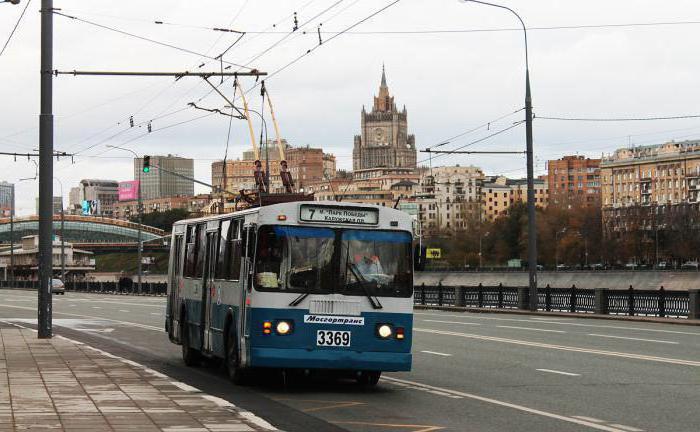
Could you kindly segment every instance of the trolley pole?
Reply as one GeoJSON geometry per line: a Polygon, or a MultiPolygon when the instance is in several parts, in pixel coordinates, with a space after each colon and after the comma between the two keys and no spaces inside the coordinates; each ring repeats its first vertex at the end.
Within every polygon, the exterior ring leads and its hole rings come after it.
{"type": "Polygon", "coordinates": [[[38,338],[43,339],[52,338],[52,301],[50,289],[50,279],[52,275],[52,255],[53,241],[52,237],[53,211],[53,127],[52,100],[52,80],[53,30],[53,0],[41,0],[41,51],[40,84],[41,93],[40,100],[40,122],[39,133],[40,137],[39,160],[39,275],[38,302],[38,338]]]}

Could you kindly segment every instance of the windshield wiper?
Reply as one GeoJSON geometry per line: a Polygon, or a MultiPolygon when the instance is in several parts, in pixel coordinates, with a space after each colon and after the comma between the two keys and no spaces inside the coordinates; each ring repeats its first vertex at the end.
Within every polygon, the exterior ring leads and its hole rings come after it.
{"type": "Polygon", "coordinates": [[[368,282],[357,268],[357,267],[354,263],[348,262],[347,265],[359,283],[365,293],[371,304],[374,309],[382,309],[383,307],[378,298],[372,296],[367,286],[368,282]]]}
{"type": "Polygon", "coordinates": [[[296,306],[301,303],[304,299],[310,295],[311,294],[307,292],[302,294],[293,300],[289,305],[290,306],[296,306]]]}

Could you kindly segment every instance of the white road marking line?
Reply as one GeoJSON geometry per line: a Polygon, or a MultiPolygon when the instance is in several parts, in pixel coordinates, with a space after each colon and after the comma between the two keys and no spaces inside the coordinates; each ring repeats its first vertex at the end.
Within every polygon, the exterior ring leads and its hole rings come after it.
{"type": "MultiPolygon", "coordinates": [[[[583,327],[612,329],[623,330],[642,331],[663,333],[676,334],[680,334],[696,336],[700,336],[700,332],[692,332],[673,330],[668,330],[633,327],[626,327],[607,325],[586,324],[571,322],[572,318],[566,322],[562,321],[544,320],[540,322],[544,324],[564,325],[583,327]]],[[[476,316],[466,313],[459,315],[440,313],[428,313],[414,312],[414,315],[421,315],[436,316],[460,318],[480,320],[494,320],[501,321],[524,322],[532,322],[531,320],[523,319],[476,316]]]]}
{"type": "Polygon", "coordinates": [[[623,429],[614,428],[609,426],[598,424],[581,419],[557,414],[527,407],[507,402],[458,391],[429,385],[416,382],[389,377],[382,377],[382,380],[398,382],[450,394],[476,400],[509,408],[532,414],[538,415],[588,427],[593,429],[611,432],[621,432],[623,429]]]}
{"type": "Polygon", "coordinates": [[[96,309],[100,309],[102,308],[98,306],[94,306],[91,308],[96,309]]]}
{"type": "Polygon", "coordinates": [[[584,416],[572,416],[572,417],[596,423],[605,423],[605,421],[603,420],[598,419],[590,417],[584,416]]]}
{"type": "MultiPolygon", "coordinates": [[[[83,318],[87,318],[111,322],[121,324],[128,326],[136,327],[159,332],[164,332],[163,328],[138,323],[116,320],[103,317],[99,317],[72,313],[58,312],[54,310],[52,313],[55,315],[61,315],[78,317],[83,318]]],[[[31,311],[36,312],[36,308],[17,306],[4,305],[0,305],[0,308],[11,308],[27,310],[31,311]]]]}
{"type": "Polygon", "coordinates": [[[420,351],[423,353],[435,355],[447,357],[452,356],[452,354],[450,354],[438,352],[423,350],[424,351],[420,351]]]}
{"type": "Polygon", "coordinates": [[[560,371],[548,369],[535,369],[538,371],[551,373],[569,376],[582,376],[579,374],[572,373],[560,371]]]}
{"type": "Polygon", "coordinates": [[[514,329],[523,330],[539,331],[543,332],[562,333],[567,333],[564,331],[559,330],[543,329],[526,327],[512,326],[506,326],[500,325],[495,327],[500,328],[514,329]]]}
{"type": "Polygon", "coordinates": [[[618,424],[611,424],[611,426],[616,427],[625,431],[634,432],[645,432],[641,429],[639,429],[634,427],[618,424]]]}
{"type": "Polygon", "coordinates": [[[449,324],[453,324],[470,325],[479,326],[482,324],[466,322],[452,321],[432,320],[421,320],[425,322],[445,323],[449,324]]]}
{"type": "Polygon", "coordinates": [[[151,315],[161,316],[163,314],[161,313],[151,313],[151,315]]]}
{"type": "Polygon", "coordinates": [[[119,312],[127,313],[131,312],[128,310],[119,310],[119,312]]]}
{"type": "Polygon", "coordinates": [[[588,336],[600,337],[609,338],[629,340],[648,342],[660,343],[671,344],[679,344],[679,342],[673,341],[658,340],[652,339],[648,339],[629,337],[611,335],[595,334],[588,334],[588,336]]]}
{"type": "Polygon", "coordinates": [[[665,363],[689,366],[700,367],[700,361],[696,361],[645,355],[610,351],[551,344],[511,339],[447,331],[433,329],[413,328],[414,332],[419,332],[444,335],[449,336],[456,336],[465,338],[512,344],[565,351],[576,352],[616,357],[665,363]]]}

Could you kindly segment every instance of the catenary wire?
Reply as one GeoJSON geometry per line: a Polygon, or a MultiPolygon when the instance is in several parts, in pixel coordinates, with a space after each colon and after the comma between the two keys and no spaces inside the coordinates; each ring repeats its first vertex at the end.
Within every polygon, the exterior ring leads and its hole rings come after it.
{"type": "Polygon", "coordinates": [[[0,51],[0,57],[4,53],[11,40],[21,21],[24,16],[26,11],[31,3],[31,0],[28,0],[18,19],[8,37],[8,38],[0,51]]]}
{"type": "MultiPolygon", "coordinates": [[[[457,151],[484,141],[491,138],[506,132],[526,122],[523,120],[514,123],[511,125],[494,133],[488,135],[484,137],[455,148],[449,151],[457,151]]],[[[417,162],[418,164],[434,160],[447,155],[451,153],[442,153],[433,157],[429,157],[417,162]]]]}

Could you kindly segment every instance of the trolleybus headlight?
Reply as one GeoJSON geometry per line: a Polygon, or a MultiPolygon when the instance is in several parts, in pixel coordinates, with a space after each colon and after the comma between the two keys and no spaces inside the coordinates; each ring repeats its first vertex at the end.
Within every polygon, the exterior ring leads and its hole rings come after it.
{"type": "Polygon", "coordinates": [[[405,337],[404,328],[402,327],[397,327],[395,330],[395,336],[397,340],[403,340],[405,337]]]}
{"type": "Polygon", "coordinates": [[[384,339],[391,337],[391,336],[393,332],[391,326],[387,324],[379,324],[376,329],[377,335],[380,337],[384,339]]]}
{"type": "Polygon", "coordinates": [[[272,322],[268,321],[264,321],[266,322],[263,322],[263,332],[266,336],[267,335],[271,334],[272,330],[272,322]]]}
{"type": "Polygon", "coordinates": [[[282,335],[286,335],[292,332],[292,326],[290,322],[284,321],[278,321],[276,325],[276,330],[277,334],[282,335]]]}

